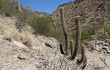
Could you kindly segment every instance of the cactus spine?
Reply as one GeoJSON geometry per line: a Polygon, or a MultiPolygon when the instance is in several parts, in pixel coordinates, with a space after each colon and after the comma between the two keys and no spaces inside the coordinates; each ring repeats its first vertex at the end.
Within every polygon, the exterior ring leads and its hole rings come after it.
{"type": "Polygon", "coordinates": [[[77,17],[75,22],[76,24],[76,42],[73,54],[72,55],[71,59],[74,60],[77,54],[78,50],[80,46],[81,35],[80,24],[79,22],[78,24],[78,19],[77,17]]]}
{"type": "Polygon", "coordinates": [[[65,45],[66,43],[65,48],[64,50],[66,54],[68,53],[67,49],[68,50],[69,43],[69,39],[66,27],[64,22],[64,18],[63,9],[60,9],[61,19],[61,23],[64,35],[65,39],[65,45]]]}

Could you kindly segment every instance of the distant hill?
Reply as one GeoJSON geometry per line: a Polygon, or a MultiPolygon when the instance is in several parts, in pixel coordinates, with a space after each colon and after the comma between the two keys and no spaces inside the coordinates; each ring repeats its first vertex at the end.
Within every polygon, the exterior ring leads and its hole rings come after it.
{"type": "Polygon", "coordinates": [[[44,12],[36,11],[35,10],[36,15],[41,16],[48,16],[49,14],[44,12]]]}

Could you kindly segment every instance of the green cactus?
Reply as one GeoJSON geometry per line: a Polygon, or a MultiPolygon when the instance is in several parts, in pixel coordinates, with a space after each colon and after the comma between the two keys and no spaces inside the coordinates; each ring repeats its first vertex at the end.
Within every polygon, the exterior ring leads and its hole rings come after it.
{"type": "Polygon", "coordinates": [[[65,47],[64,51],[65,49],[65,54],[68,54],[69,40],[69,39],[66,27],[64,21],[63,9],[60,9],[61,19],[61,23],[64,35],[65,39],[65,45],[66,43],[65,47]]]}
{"type": "Polygon", "coordinates": [[[85,50],[84,46],[81,46],[81,56],[82,54],[81,60],[78,60],[77,63],[78,65],[82,64],[85,60],[86,56],[85,54],[85,50]]]}
{"type": "Polygon", "coordinates": [[[78,20],[77,17],[75,21],[76,25],[76,45],[75,43],[74,51],[72,55],[71,60],[74,60],[77,54],[78,50],[80,46],[81,35],[80,24],[79,22],[78,24],[78,20]]]}
{"type": "Polygon", "coordinates": [[[80,49],[81,47],[81,56],[82,54],[81,60],[78,60],[77,63],[78,65],[83,64],[82,69],[82,70],[86,67],[87,63],[87,58],[85,54],[85,51],[84,46],[81,46],[81,32],[80,21],[79,23],[80,20],[78,16],[75,21],[76,27],[76,40],[75,47],[73,45],[73,41],[68,39],[70,38],[69,37],[67,31],[66,26],[64,22],[64,19],[63,10],[61,7],[60,11],[61,17],[61,24],[63,31],[65,39],[65,42],[66,46],[64,50],[63,51],[63,47],[61,43],[60,46],[61,55],[62,54],[69,55],[70,52],[71,54],[71,55],[70,59],[73,60],[74,60],[77,55],[79,47],[80,49]],[[73,47],[74,47],[74,51],[73,52],[73,47]]]}
{"type": "Polygon", "coordinates": [[[69,46],[71,55],[72,57],[73,52],[73,40],[71,40],[70,43],[70,48],[69,46]]]}

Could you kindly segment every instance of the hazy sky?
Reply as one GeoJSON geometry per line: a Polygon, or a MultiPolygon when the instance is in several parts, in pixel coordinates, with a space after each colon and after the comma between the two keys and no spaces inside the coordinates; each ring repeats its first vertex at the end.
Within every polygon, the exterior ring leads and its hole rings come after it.
{"type": "Polygon", "coordinates": [[[50,14],[51,13],[60,5],[67,2],[73,1],[75,0],[20,0],[23,7],[24,5],[24,7],[29,6],[32,10],[36,11],[35,10],[37,11],[46,12],[50,14]]]}

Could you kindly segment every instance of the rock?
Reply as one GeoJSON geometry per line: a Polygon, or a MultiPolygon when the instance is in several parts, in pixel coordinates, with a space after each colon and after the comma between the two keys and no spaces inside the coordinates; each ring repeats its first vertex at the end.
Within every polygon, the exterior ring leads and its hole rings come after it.
{"type": "Polygon", "coordinates": [[[0,70],[9,70],[11,69],[7,66],[3,66],[0,70]]]}
{"type": "Polygon", "coordinates": [[[109,43],[105,41],[98,40],[94,40],[90,42],[89,45],[91,47],[97,48],[96,49],[96,50],[103,51],[107,53],[110,49],[109,48],[109,43]]]}
{"type": "Polygon", "coordinates": [[[45,43],[45,45],[53,49],[53,48],[49,43],[45,43]]]}
{"type": "Polygon", "coordinates": [[[32,57],[31,56],[30,54],[26,52],[23,52],[19,54],[18,58],[22,60],[22,59],[24,60],[28,60],[32,57]]]}
{"type": "Polygon", "coordinates": [[[16,41],[17,40],[12,39],[12,44],[20,48],[27,48],[25,45],[20,42],[16,41]]]}
{"type": "Polygon", "coordinates": [[[110,54],[110,50],[108,50],[107,53],[110,54]]]}
{"type": "Polygon", "coordinates": [[[30,65],[27,66],[23,69],[26,70],[37,70],[35,66],[30,64],[30,65]]]}
{"type": "Polygon", "coordinates": [[[109,46],[109,43],[103,43],[104,46],[109,46]]]}

